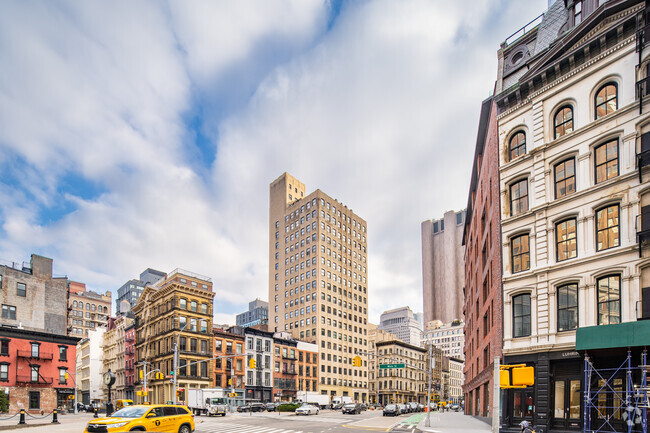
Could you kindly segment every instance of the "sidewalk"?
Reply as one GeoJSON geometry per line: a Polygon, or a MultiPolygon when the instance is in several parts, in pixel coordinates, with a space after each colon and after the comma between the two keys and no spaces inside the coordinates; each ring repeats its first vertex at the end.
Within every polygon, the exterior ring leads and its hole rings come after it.
{"type": "Polygon", "coordinates": [[[426,420],[426,415],[418,425],[416,430],[426,433],[491,433],[491,427],[487,424],[473,417],[460,412],[446,412],[442,413],[433,411],[430,416],[431,427],[424,427],[426,420]]]}
{"type": "Polygon", "coordinates": [[[26,424],[22,425],[18,424],[20,418],[19,415],[13,416],[0,416],[0,431],[20,429],[30,433],[51,433],[79,431],[82,432],[89,421],[93,418],[93,414],[84,412],[77,414],[62,414],[58,415],[59,424],[52,424],[52,415],[44,417],[39,415],[34,417],[27,415],[25,418],[26,424]]]}

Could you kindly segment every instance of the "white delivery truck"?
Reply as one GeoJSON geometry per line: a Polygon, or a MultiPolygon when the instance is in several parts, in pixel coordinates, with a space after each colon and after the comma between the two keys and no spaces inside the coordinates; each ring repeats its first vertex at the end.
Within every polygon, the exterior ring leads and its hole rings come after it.
{"type": "Polygon", "coordinates": [[[348,403],[352,403],[354,402],[351,396],[334,396],[332,399],[332,405],[343,405],[348,403]]]}
{"type": "Polygon", "coordinates": [[[225,416],[227,411],[228,405],[224,390],[220,388],[208,389],[187,388],[188,396],[188,408],[195,414],[201,415],[205,414],[209,416],[218,415],[225,416]]]}
{"type": "Polygon", "coordinates": [[[297,401],[304,403],[312,404],[317,405],[322,409],[330,405],[329,397],[328,395],[320,394],[316,392],[302,391],[298,391],[296,397],[297,401]]]}

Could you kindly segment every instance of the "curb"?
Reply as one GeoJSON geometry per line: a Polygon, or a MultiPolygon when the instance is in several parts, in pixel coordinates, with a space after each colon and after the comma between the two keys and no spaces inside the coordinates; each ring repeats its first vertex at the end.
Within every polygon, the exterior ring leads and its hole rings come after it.
{"type": "Polygon", "coordinates": [[[49,422],[48,423],[30,424],[24,424],[6,425],[0,425],[0,431],[5,430],[12,430],[26,428],[34,427],[38,427],[50,425],[53,423],[49,422]]]}

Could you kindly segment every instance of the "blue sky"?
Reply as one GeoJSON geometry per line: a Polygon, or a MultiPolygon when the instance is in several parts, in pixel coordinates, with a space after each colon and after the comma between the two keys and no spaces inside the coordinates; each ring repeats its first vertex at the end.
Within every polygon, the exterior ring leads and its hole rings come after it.
{"type": "Polygon", "coordinates": [[[500,42],[547,8],[546,1],[478,0],[471,4],[434,0],[310,1],[306,0],[129,2],[25,1],[5,1],[0,19],[0,188],[0,261],[28,261],[32,252],[54,258],[55,271],[98,291],[114,290],[149,266],[164,271],[182,268],[211,277],[214,283],[216,322],[229,323],[256,297],[267,299],[268,184],[286,170],[306,184],[308,192],[319,188],[344,203],[368,221],[370,321],[376,322],[381,311],[409,304],[416,311],[422,310],[420,222],[465,207],[480,103],[491,92],[496,74],[496,55],[500,42]]]}

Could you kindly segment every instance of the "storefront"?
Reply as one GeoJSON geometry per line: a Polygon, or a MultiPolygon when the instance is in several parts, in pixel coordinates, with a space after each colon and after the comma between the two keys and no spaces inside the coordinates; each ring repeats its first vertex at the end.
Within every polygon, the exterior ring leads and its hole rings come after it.
{"type": "Polygon", "coordinates": [[[520,389],[506,389],[502,391],[503,413],[502,432],[520,432],[519,423],[524,420],[531,422],[534,426],[537,433],[575,431],[582,430],[582,419],[583,409],[582,394],[584,371],[582,358],[576,350],[534,353],[522,355],[504,357],[504,364],[525,364],[535,368],[535,385],[520,389]]]}
{"type": "Polygon", "coordinates": [[[56,388],[57,398],[57,409],[61,411],[74,411],[75,400],[74,399],[74,389],[66,388],[56,388]]]}

